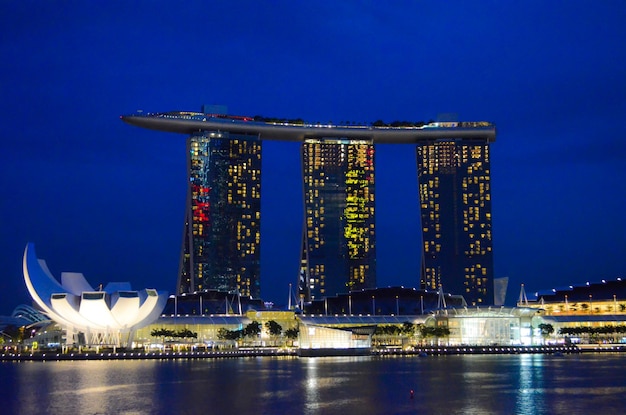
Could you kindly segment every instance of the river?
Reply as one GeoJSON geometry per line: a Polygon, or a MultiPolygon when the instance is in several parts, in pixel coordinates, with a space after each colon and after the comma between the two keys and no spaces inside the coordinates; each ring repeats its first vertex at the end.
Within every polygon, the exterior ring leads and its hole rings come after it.
{"type": "Polygon", "coordinates": [[[533,355],[488,355],[303,358],[289,357],[266,357],[178,360],[0,362],[0,413],[7,414],[354,414],[622,414],[626,407],[626,354],[533,355]]]}

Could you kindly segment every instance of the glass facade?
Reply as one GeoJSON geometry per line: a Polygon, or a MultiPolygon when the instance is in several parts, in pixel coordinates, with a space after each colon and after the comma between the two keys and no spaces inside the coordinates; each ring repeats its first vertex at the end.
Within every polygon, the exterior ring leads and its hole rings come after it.
{"type": "Polygon", "coordinates": [[[359,330],[358,328],[344,329],[339,329],[312,325],[302,324],[300,327],[298,340],[300,349],[339,349],[370,348],[372,335],[365,332],[365,330],[359,330]]]}
{"type": "Polygon", "coordinates": [[[422,232],[421,289],[437,289],[441,284],[446,292],[463,295],[469,305],[493,304],[493,265],[490,166],[489,142],[482,140],[439,140],[417,145],[418,182],[422,232]]]}
{"type": "Polygon", "coordinates": [[[236,135],[223,132],[202,132],[190,136],[187,141],[189,183],[183,241],[177,290],[178,294],[210,289],[230,291],[238,290],[241,295],[260,298],[260,210],[261,178],[261,139],[257,136],[236,135]]]}
{"type": "Polygon", "coordinates": [[[439,310],[427,319],[424,325],[431,326],[447,327],[451,333],[443,340],[449,346],[470,345],[495,345],[506,346],[521,345],[528,346],[542,343],[541,338],[538,333],[533,333],[533,327],[537,327],[543,320],[534,309],[525,307],[512,308],[508,307],[490,308],[456,308],[448,310],[439,310]]]}
{"type": "Polygon", "coordinates": [[[366,140],[311,139],[304,141],[301,148],[304,188],[304,221],[299,290],[300,297],[307,301],[357,289],[376,287],[375,228],[374,203],[375,199],[374,162],[374,145],[366,140]]]}

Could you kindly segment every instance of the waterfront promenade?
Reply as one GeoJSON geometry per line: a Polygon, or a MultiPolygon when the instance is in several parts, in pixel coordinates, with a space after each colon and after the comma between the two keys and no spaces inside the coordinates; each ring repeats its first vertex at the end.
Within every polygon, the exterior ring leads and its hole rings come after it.
{"type": "MultiPolygon", "coordinates": [[[[159,360],[182,359],[209,359],[255,357],[267,356],[272,357],[298,357],[298,348],[243,348],[241,349],[206,351],[160,352],[127,351],[109,352],[99,352],[91,351],[67,353],[46,352],[26,353],[6,353],[0,354],[0,361],[57,361],[80,360],[159,360]]],[[[458,347],[442,346],[432,346],[416,347],[409,349],[396,349],[392,348],[378,349],[372,349],[370,355],[375,356],[434,356],[455,355],[514,354],[567,354],[590,353],[615,353],[626,352],[626,345],[559,345],[557,346],[462,346],[458,347]]]]}

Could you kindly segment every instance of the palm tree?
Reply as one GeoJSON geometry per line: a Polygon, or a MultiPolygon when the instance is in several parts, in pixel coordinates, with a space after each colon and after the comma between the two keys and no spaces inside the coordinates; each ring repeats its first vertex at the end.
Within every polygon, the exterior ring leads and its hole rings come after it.
{"type": "Polygon", "coordinates": [[[274,338],[281,335],[282,331],[282,326],[274,320],[270,320],[265,323],[265,326],[269,333],[271,338],[274,338]]]}
{"type": "Polygon", "coordinates": [[[542,323],[538,325],[541,335],[544,339],[544,340],[550,336],[555,331],[554,327],[550,324],[549,324],[542,323]]]}
{"type": "Polygon", "coordinates": [[[244,328],[242,333],[244,337],[254,338],[258,337],[261,331],[261,323],[260,323],[256,321],[253,321],[250,323],[244,328]]]}
{"type": "Polygon", "coordinates": [[[293,346],[293,341],[298,338],[299,331],[298,328],[290,328],[285,331],[285,335],[287,338],[287,339],[291,340],[291,346],[293,346]]]}

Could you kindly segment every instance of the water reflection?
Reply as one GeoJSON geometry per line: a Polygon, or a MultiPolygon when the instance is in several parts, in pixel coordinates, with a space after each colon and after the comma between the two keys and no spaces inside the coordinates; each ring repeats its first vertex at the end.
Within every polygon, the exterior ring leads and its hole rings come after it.
{"type": "Polygon", "coordinates": [[[38,414],[42,413],[71,414],[133,413],[138,414],[200,413],[275,414],[287,413],[324,414],[350,413],[369,414],[476,414],[621,413],[626,395],[626,359],[619,355],[574,355],[561,357],[536,355],[489,356],[318,358],[249,358],[216,360],[44,362],[0,363],[0,413],[38,414]]]}
{"type": "Polygon", "coordinates": [[[519,364],[519,376],[518,391],[516,399],[517,405],[517,413],[523,414],[536,413],[541,413],[545,412],[543,373],[544,368],[543,363],[544,355],[520,355],[519,364]]]}
{"type": "Polygon", "coordinates": [[[103,362],[99,361],[85,362],[76,362],[25,362],[16,364],[18,399],[24,410],[22,413],[117,413],[121,410],[128,411],[140,411],[151,408],[154,387],[157,383],[153,377],[158,369],[154,362],[142,361],[131,362],[115,361],[103,362]]]}
{"type": "MultiPolygon", "coordinates": [[[[306,375],[301,383],[304,391],[305,402],[303,408],[303,413],[308,414],[327,413],[326,411],[332,408],[348,406],[361,400],[362,391],[370,388],[366,385],[371,381],[371,377],[359,378],[353,376],[358,365],[362,358],[309,358],[303,360],[306,375]],[[360,383],[359,387],[353,386],[354,381],[360,383]]],[[[369,413],[366,408],[362,413],[369,413]]]]}
{"type": "Polygon", "coordinates": [[[304,409],[305,409],[305,413],[317,408],[317,403],[321,400],[319,399],[318,382],[318,367],[319,359],[307,359],[305,364],[306,370],[306,376],[303,382],[304,384],[305,393],[306,401],[304,409]]]}

